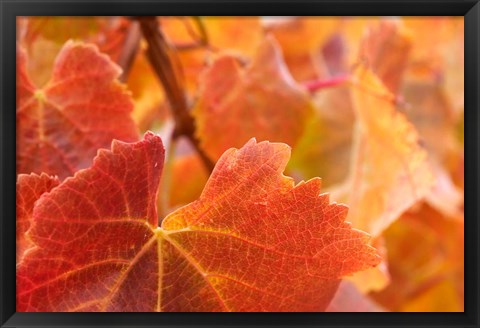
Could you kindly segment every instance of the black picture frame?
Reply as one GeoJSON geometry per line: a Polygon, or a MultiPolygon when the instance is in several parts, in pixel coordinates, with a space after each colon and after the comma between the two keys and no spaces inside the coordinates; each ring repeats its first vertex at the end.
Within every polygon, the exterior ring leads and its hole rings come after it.
{"type": "Polygon", "coordinates": [[[1,327],[194,327],[207,326],[230,327],[258,327],[262,326],[297,327],[380,327],[479,327],[479,259],[480,239],[478,203],[480,199],[478,191],[479,181],[479,142],[480,138],[479,103],[480,81],[479,58],[480,5],[477,0],[384,0],[380,1],[346,0],[281,0],[277,1],[257,0],[139,0],[96,1],[62,0],[0,0],[0,60],[2,69],[0,95],[2,101],[0,127],[1,137],[0,186],[1,190],[0,207],[1,257],[0,286],[1,299],[0,320],[1,327]],[[216,15],[220,16],[245,15],[291,16],[295,15],[324,16],[336,15],[367,16],[465,16],[465,21],[465,245],[465,311],[461,313],[160,313],[15,313],[15,188],[16,184],[15,141],[15,16],[32,16],[36,15],[87,16],[110,15],[131,16],[154,15],[216,15]]]}

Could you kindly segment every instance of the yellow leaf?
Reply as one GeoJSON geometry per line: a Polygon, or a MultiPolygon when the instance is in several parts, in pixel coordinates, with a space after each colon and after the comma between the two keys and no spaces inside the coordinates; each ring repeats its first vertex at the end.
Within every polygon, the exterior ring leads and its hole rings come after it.
{"type": "Polygon", "coordinates": [[[349,219],[355,227],[377,236],[411,206],[427,195],[433,184],[433,178],[428,162],[426,151],[419,145],[418,134],[413,126],[402,113],[398,112],[394,106],[393,97],[377,77],[370,71],[361,66],[354,72],[353,86],[353,97],[355,112],[357,119],[356,144],[352,161],[350,177],[347,182],[347,192],[342,199],[350,206],[349,219]]]}

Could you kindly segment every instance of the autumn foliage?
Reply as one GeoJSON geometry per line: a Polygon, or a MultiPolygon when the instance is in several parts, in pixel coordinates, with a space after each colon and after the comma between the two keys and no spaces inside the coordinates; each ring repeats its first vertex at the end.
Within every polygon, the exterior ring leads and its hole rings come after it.
{"type": "Polygon", "coordinates": [[[463,311],[463,19],[444,17],[365,18],[319,17],[290,18],[230,17],[18,17],[17,22],[17,234],[17,311],[128,311],[132,312],[299,311],[463,311]]]}

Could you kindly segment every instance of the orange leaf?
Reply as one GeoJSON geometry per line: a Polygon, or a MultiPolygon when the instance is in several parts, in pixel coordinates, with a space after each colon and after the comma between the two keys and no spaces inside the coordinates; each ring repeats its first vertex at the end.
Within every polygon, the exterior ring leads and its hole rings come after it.
{"type": "Polygon", "coordinates": [[[67,42],[57,57],[50,81],[42,88],[37,88],[30,80],[26,70],[26,54],[19,46],[17,49],[17,173],[45,173],[59,176],[61,180],[79,170],[89,166],[98,149],[109,146],[113,138],[132,142],[138,138],[137,132],[130,115],[133,106],[131,98],[124,86],[116,80],[121,70],[105,55],[100,54],[95,46],[71,42],[67,42]]]}
{"type": "Polygon", "coordinates": [[[375,250],[366,244],[369,235],[353,229],[345,221],[346,206],[329,203],[327,195],[321,195],[319,178],[293,186],[293,180],[281,175],[290,154],[290,148],[284,144],[250,141],[241,149],[229,149],[219,160],[200,198],[166,217],[159,228],[156,210],[156,192],[163,164],[164,149],[159,137],[147,132],[143,141],[131,144],[114,141],[111,151],[101,150],[92,167],[79,172],[37,202],[34,211],[34,222],[29,235],[37,246],[26,255],[17,272],[17,311],[320,311],[325,309],[335,292],[341,277],[376,265],[379,260],[375,250]]]}
{"type": "Polygon", "coordinates": [[[217,59],[208,70],[204,73],[199,98],[193,112],[197,122],[197,133],[202,146],[211,158],[216,159],[227,149],[231,147],[239,147],[252,137],[262,140],[280,141],[294,146],[302,133],[308,117],[312,110],[310,100],[306,91],[292,79],[283,61],[277,45],[273,38],[267,37],[265,41],[261,44],[253,61],[246,69],[241,69],[235,57],[226,55],[217,59]]]}
{"type": "Polygon", "coordinates": [[[418,135],[415,129],[408,121],[404,115],[396,110],[393,104],[393,97],[386,88],[374,74],[360,66],[354,73],[353,99],[355,112],[358,120],[356,143],[352,162],[351,175],[345,187],[345,201],[350,207],[349,219],[355,227],[367,231],[376,237],[406,210],[429,192],[433,184],[433,179],[427,159],[427,154],[418,142],[418,135]]]}
{"type": "Polygon", "coordinates": [[[25,234],[31,224],[32,214],[35,202],[45,193],[48,192],[59,184],[59,180],[54,177],[50,177],[45,174],[38,175],[34,174],[28,175],[20,174],[18,177],[16,191],[16,213],[17,217],[16,222],[16,259],[18,264],[21,261],[26,250],[34,245],[26,238],[25,234]]]}
{"type": "Polygon", "coordinates": [[[463,217],[454,219],[443,215],[425,203],[422,203],[418,209],[407,212],[384,232],[388,254],[389,271],[391,275],[391,284],[382,291],[372,294],[373,298],[391,311],[436,311],[440,312],[449,311],[463,311],[464,269],[464,230],[463,217]]]}

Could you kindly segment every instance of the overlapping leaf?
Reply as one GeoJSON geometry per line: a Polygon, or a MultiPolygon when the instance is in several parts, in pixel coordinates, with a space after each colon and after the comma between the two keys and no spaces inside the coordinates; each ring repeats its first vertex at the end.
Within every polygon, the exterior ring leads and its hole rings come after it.
{"type": "Polygon", "coordinates": [[[131,144],[114,141],[111,151],[101,150],[91,168],[80,171],[38,201],[33,213],[34,223],[28,234],[37,247],[27,253],[17,272],[17,311],[323,311],[333,296],[342,276],[376,265],[379,260],[374,249],[366,244],[368,237],[345,222],[346,206],[329,204],[328,195],[320,195],[320,180],[315,179],[294,186],[292,180],[281,174],[289,157],[289,147],[283,144],[250,141],[240,149],[230,149],[221,157],[200,198],[166,217],[159,228],[156,210],[156,192],[163,164],[163,147],[159,136],[147,133],[142,141],[131,144]]]}
{"type": "Polygon", "coordinates": [[[416,131],[403,114],[397,111],[393,104],[394,98],[376,76],[365,68],[361,66],[355,71],[353,96],[358,123],[356,141],[356,149],[352,160],[351,175],[346,187],[347,196],[346,201],[351,207],[349,218],[355,226],[377,236],[407,209],[420,199],[428,194],[433,185],[433,178],[425,150],[419,144],[418,135],[416,131]]]}
{"type": "Polygon", "coordinates": [[[197,133],[202,146],[211,158],[216,159],[227,149],[231,147],[239,147],[252,137],[262,140],[281,141],[293,147],[301,135],[312,108],[307,92],[295,82],[288,72],[274,38],[268,37],[260,46],[254,60],[246,69],[242,69],[235,57],[227,55],[218,58],[204,74],[202,87],[193,113],[197,121],[197,133]]]}
{"type": "Polygon", "coordinates": [[[158,188],[164,153],[158,137],[149,134],[138,144],[115,142],[111,151],[101,150],[92,168],[77,171],[90,166],[98,148],[109,148],[119,130],[135,132],[122,140],[136,141],[135,124],[140,131],[162,127],[162,136],[169,138],[173,125],[163,89],[144,55],[145,42],[129,44],[127,36],[142,37],[132,20],[118,17],[17,17],[17,40],[22,49],[17,49],[17,101],[24,104],[18,114],[17,163],[17,177],[17,222],[18,310],[25,311],[373,311],[463,311],[463,19],[447,17],[415,18],[211,17],[158,17],[159,28],[172,47],[169,51],[189,107],[195,104],[195,122],[201,146],[213,161],[221,158],[209,181],[200,158],[182,138],[167,143],[168,163],[158,188]],[[281,174],[288,157],[285,145],[251,141],[241,149],[224,151],[233,146],[239,148],[252,137],[262,140],[287,142],[294,149],[286,172],[298,181],[320,176],[325,189],[351,209],[346,220],[374,235],[371,244],[384,261],[373,267],[373,251],[362,242],[366,236],[344,224],[345,208],[328,202],[319,192],[318,179],[296,185],[281,174]],[[123,77],[132,97],[115,80],[119,70],[94,48],[73,42],[53,64],[66,39],[95,43],[101,52],[128,69],[123,77]],[[332,86],[338,75],[346,76],[357,66],[352,79],[332,86]],[[81,72],[91,73],[93,65],[98,74],[73,83],[81,72]],[[138,49],[131,66],[120,59],[138,49]],[[356,274],[339,281],[346,271],[356,274]],[[91,61],[79,52],[91,53],[91,61]]]}
{"type": "Polygon", "coordinates": [[[44,193],[48,192],[59,184],[59,180],[57,178],[51,177],[45,174],[37,175],[35,174],[27,175],[22,174],[18,176],[16,191],[16,260],[18,264],[22,259],[25,251],[32,246],[32,243],[27,239],[25,234],[31,224],[32,214],[35,203],[44,193]]]}
{"type": "Polygon", "coordinates": [[[138,138],[136,128],[130,116],[133,104],[130,95],[116,79],[121,71],[107,56],[100,54],[95,46],[71,42],[67,42],[57,56],[50,81],[42,88],[35,86],[29,77],[26,67],[27,58],[25,52],[17,46],[17,173],[45,173],[51,175],[57,175],[62,179],[73,174],[78,170],[89,166],[98,149],[104,147],[108,147],[114,138],[131,142],[138,138]]]}
{"type": "MultiPolygon", "coordinates": [[[[298,145],[294,148],[292,162],[292,171],[300,173],[302,177],[322,176],[327,186],[342,182],[348,174],[352,145],[353,130],[355,119],[352,98],[352,86],[344,83],[333,88],[319,90],[315,95],[315,103],[317,108],[314,119],[310,120],[298,145]]],[[[391,90],[397,92],[403,77],[403,71],[407,61],[410,44],[409,36],[399,22],[388,20],[383,20],[375,24],[368,25],[364,37],[360,40],[359,61],[367,64],[391,90]]],[[[343,37],[340,33],[324,49],[324,55],[331,70],[339,69],[343,74],[347,69],[343,37]]],[[[346,19],[343,23],[345,30],[352,22],[346,19]]],[[[362,20],[362,24],[370,22],[362,20]]]]}

